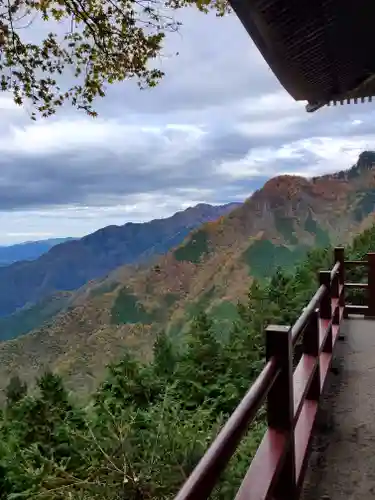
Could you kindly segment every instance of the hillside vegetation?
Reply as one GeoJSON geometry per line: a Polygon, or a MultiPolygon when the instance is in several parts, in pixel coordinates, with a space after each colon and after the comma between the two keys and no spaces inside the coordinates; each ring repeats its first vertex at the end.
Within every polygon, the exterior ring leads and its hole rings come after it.
{"type": "MultiPolygon", "coordinates": [[[[303,262],[289,272],[279,269],[263,283],[253,280],[245,301],[237,306],[237,319],[229,325],[225,334],[218,338],[211,320],[203,313],[197,314],[184,341],[178,344],[164,332],[158,336],[153,348],[153,360],[143,364],[126,351],[120,361],[110,366],[105,379],[84,406],[64,389],[64,380],[50,372],[39,378],[36,390],[28,391],[25,383],[15,376],[11,381],[6,392],[7,399],[0,420],[0,498],[9,499],[27,498],[105,500],[171,499],[198,461],[224,421],[233,410],[262,367],[264,354],[263,331],[269,322],[289,325],[296,319],[317,288],[316,271],[332,267],[332,248],[311,251],[303,262]]],[[[264,430],[264,418],[260,414],[211,498],[226,500],[232,499],[264,430]]],[[[359,259],[375,247],[375,226],[356,238],[346,250],[348,258],[359,259]]]]}
{"type": "Polygon", "coordinates": [[[15,338],[28,332],[40,325],[47,322],[67,308],[71,299],[73,298],[73,294],[70,292],[58,292],[48,296],[34,304],[27,305],[11,315],[4,317],[0,317],[0,340],[4,341],[15,338]]]}

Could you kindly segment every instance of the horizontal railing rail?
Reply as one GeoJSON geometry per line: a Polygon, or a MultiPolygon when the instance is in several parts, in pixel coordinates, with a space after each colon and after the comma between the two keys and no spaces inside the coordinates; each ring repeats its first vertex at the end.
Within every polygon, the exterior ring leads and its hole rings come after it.
{"type": "Polygon", "coordinates": [[[366,266],[368,265],[368,261],[366,260],[356,261],[348,260],[344,260],[345,268],[349,268],[362,266],[366,266]]]}
{"type": "Polygon", "coordinates": [[[334,252],[334,264],[331,271],[320,271],[318,289],[293,326],[269,325],[266,329],[266,363],[262,371],[198,464],[177,495],[175,500],[202,500],[208,498],[218,482],[219,478],[257,414],[258,410],[266,400],[267,414],[267,429],[236,496],[236,500],[294,500],[298,498],[306,470],[312,431],[320,399],[332,361],[333,351],[340,334],[340,327],[344,314],[361,311],[367,314],[375,309],[370,300],[368,306],[345,305],[345,288],[366,288],[369,293],[375,292],[375,254],[369,254],[366,262],[344,261],[344,248],[336,248],[334,252]],[[368,284],[345,283],[345,265],[351,266],[368,265],[368,284]],[[293,346],[302,341],[302,355],[293,371],[293,346]]]}
{"type": "Polygon", "coordinates": [[[364,283],[358,282],[359,283],[353,282],[354,283],[348,282],[346,284],[345,282],[345,287],[348,288],[364,288],[364,289],[368,288],[368,283],[364,283]]]}
{"type": "Polygon", "coordinates": [[[179,499],[199,499],[208,498],[217,481],[217,477],[223,470],[229,461],[242,437],[246,433],[249,424],[254,418],[258,410],[265,400],[278,374],[278,367],[275,357],[268,361],[260,374],[243,399],[222,429],[215,440],[189,478],[185,485],[177,497],[179,499]]]}

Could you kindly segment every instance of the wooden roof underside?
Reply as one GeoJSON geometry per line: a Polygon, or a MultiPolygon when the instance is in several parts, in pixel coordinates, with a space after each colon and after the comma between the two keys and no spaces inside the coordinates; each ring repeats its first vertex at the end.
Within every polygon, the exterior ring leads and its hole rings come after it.
{"type": "Polygon", "coordinates": [[[295,100],[308,100],[307,111],[313,111],[326,104],[337,101],[346,102],[351,99],[362,101],[375,95],[375,0],[230,0],[231,5],[272,70],[283,86],[295,100]]]}

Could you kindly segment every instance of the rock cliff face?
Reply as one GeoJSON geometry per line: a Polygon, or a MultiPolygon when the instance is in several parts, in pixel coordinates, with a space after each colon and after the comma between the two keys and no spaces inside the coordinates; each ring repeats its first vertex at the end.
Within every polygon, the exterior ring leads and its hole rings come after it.
{"type": "Polygon", "coordinates": [[[59,315],[48,325],[16,341],[4,344],[0,351],[0,379],[6,380],[14,367],[23,366],[28,376],[33,376],[49,365],[69,378],[72,386],[84,389],[92,385],[103,372],[106,363],[119,357],[124,346],[136,349],[141,357],[148,358],[152,351],[152,340],[157,330],[163,328],[176,337],[184,333],[190,320],[201,307],[213,315],[219,336],[224,331],[226,322],[236,316],[235,303],[246,295],[252,277],[266,277],[278,266],[290,267],[312,247],[346,242],[374,222],[375,192],[375,153],[364,152],[351,169],[311,179],[291,176],[281,176],[270,180],[243,204],[226,215],[202,225],[188,235],[182,243],[149,266],[123,266],[114,271],[105,279],[87,284],[71,297],[69,311],[59,315]]]}

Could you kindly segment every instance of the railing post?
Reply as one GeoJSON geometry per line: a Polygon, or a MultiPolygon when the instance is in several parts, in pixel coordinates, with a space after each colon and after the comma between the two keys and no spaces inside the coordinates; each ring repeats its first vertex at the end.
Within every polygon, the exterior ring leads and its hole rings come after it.
{"type": "Polygon", "coordinates": [[[345,281],[345,260],[344,247],[336,247],[334,250],[334,263],[338,262],[340,263],[339,274],[338,272],[339,278],[339,284],[343,285],[345,281]]]}
{"type": "Polygon", "coordinates": [[[285,499],[295,500],[297,495],[296,480],[295,455],[294,416],[293,385],[293,360],[291,328],[287,326],[269,325],[266,330],[266,357],[268,361],[272,356],[276,358],[280,371],[268,395],[267,404],[267,412],[268,426],[279,431],[287,433],[288,437],[287,452],[275,486],[273,498],[282,500],[285,499]]]}
{"type": "Polygon", "coordinates": [[[317,308],[312,314],[308,324],[304,331],[303,340],[303,350],[304,354],[315,357],[317,359],[317,363],[311,384],[309,390],[307,394],[307,399],[318,401],[320,397],[321,389],[320,377],[319,346],[319,311],[317,308]]]}
{"type": "Polygon", "coordinates": [[[339,295],[339,306],[344,308],[343,318],[347,318],[347,314],[345,310],[345,286],[344,288],[345,280],[345,256],[343,247],[337,247],[334,251],[334,257],[335,263],[340,262],[339,274],[338,275],[339,287],[341,286],[343,287],[341,292],[339,295]]]}
{"type": "Polygon", "coordinates": [[[339,275],[340,274],[336,273],[335,274],[331,280],[331,299],[336,299],[335,303],[333,305],[331,300],[331,307],[333,306],[333,309],[334,308],[332,312],[333,316],[333,324],[339,324],[339,317],[340,319],[339,312],[339,302],[340,290],[339,275]]]}
{"type": "MultiPolygon", "coordinates": [[[[320,271],[319,276],[320,285],[324,285],[326,287],[326,291],[321,301],[319,310],[321,319],[328,320],[332,320],[332,306],[331,275],[331,271],[320,271]]],[[[332,352],[332,328],[330,324],[328,333],[325,341],[323,347],[323,352],[332,352]]]]}
{"type": "Polygon", "coordinates": [[[323,319],[331,319],[332,314],[331,293],[331,276],[330,271],[319,271],[319,279],[320,285],[324,285],[326,287],[326,291],[321,301],[320,306],[320,317],[323,319]]]}
{"type": "Polygon", "coordinates": [[[367,316],[371,317],[375,317],[375,253],[372,252],[367,254],[368,262],[368,309],[367,316]]]}
{"type": "Polygon", "coordinates": [[[339,277],[338,273],[335,273],[335,274],[331,280],[331,294],[332,298],[338,298],[339,296],[339,277]]]}

